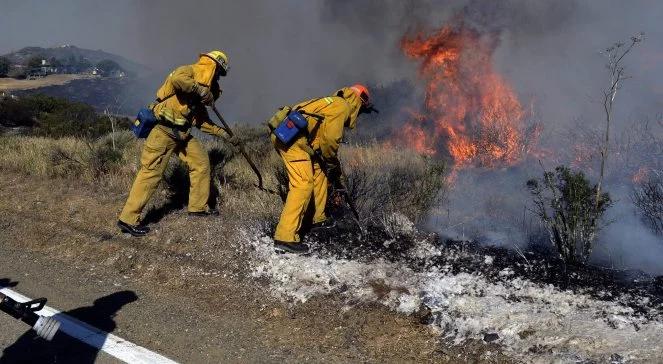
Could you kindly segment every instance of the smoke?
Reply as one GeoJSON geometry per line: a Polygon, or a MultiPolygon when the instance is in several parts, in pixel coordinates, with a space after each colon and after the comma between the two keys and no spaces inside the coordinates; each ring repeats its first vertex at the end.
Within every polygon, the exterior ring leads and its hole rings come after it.
{"type": "MultiPolygon", "coordinates": [[[[604,119],[601,101],[602,92],[609,80],[600,52],[618,41],[628,41],[631,35],[644,30],[649,40],[629,54],[624,66],[631,77],[619,92],[613,129],[612,159],[609,163],[607,188],[616,202],[606,218],[607,225],[597,244],[594,260],[612,264],[620,268],[637,268],[656,274],[662,274],[663,242],[642,224],[630,202],[630,176],[641,166],[660,166],[662,156],[655,144],[663,140],[663,130],[649,127],[647,133],[633,132],[661,112],[662,47],[657,42],[663,30],[651,12],[663,10],[663,5],[646,2],[583,2],[579,1],[539,2],[513,0],[497,2],[484,1],[402,2],[328,2],[328,8],[334,9],[327,18],[384,45],[386,49],[400,42],[404,35],[417,33],[428,34],[446,24],[462,24],[490,37],[495,42],[494,65],[516,90],[523,105],[532,105],[528,116],[543,125],[540,149],[551,153],[544,161],[550,170],[558,163],[573,163],[572,140],[592,150],[594,155],[581,167],[596,182],[598,161],[596,154],[604,119]],[[590,131],[574,139],[568,137],[578,130],[590,131]],[[651,134],[656,135],[655,142],[644,142],[651,134]],[[384,32],[374,33],[380,23],[384,32]]],[[[531,211],[530,197],[523,184],[528,178],[540,176],[542,171],[535,157],[515,167],[499,170],[465,169],[457,173],[447,201],[431,216],[428,226],[450,237],[476,239],[488,244],[518,246],[546,238],[531,211]]],[[[422,107],[423,80],[414,77],[406,64],[400,88],[385,87],[380,95],[389,109],[418,109],[422,107]],[[415,102],[402,96],[403,82],[414,85],[415,102]]],[[[389,112],[380,120],[398,131],[409,117],[402,112],[389,112]]],[[[375,135],[384,135],[384,124],[375,135]]]]}
{"type": "MultiPolygon", "coordinates": [[[[149,102],[165,75],[175,66],[194,62],[200,52],[221,48],[230,56],[231,72],[222,81],[223,95],[218,105],[227,120],[254,124],[264,121],[278,106],[329,94],[342,86],[362,81],[374,87],[374,103],[383,112],[360,121],[359,128],[364,136],[385,137],[405,123],[408,109],[421,109],[425,86],[417,73],[418,63],[404,56],[399,46],[403,37],[418,32],[428,33],[448,23],[458,21],[494,39],[493,67],[510,83],[522,103],[543,126],[541,149],[567,152],[570,148],[568,134],[581,121],[585,129],[602,130],[601,91],[609,81],[600,52],[616,41],[628,40],[631,35],[644,30],[648,39],[627,57],[625,64],[629,78],[617,95],[614,130],[616,134],[628,129],[627,120],[638,120],[641,115],[655,118],[663,109],[663,26],[660,21],[663,2],[606,0],[602,1],[454,0],[411,0],[223,1],[203,0],[194,2],[145,0],[141,1],[63,0],[56,4],[46,0],[27,0],[20,2],[0,0],[0,33],[12,35],[0,38],[0,53],[30,45],[47,46],[71,44],[114,52],[153,68],[149,90],[134,91],[132,96],[149,102]]],[[[447,218],[457,214],[459,220],[430,223],[460,229],[460,235],[477,230],[479,238],[509,245],[526,235],[519,227],[528,197],[524,188],[525,181],[542,173],[535,160],[526,165],[501,171],[472,171],[458,177],[455,196],[450,196],[447,218]],[[458,221],[488,206],[495,211],[473,219],[474,226],[458,221]]],[[[633,268],[645,264],[647,253],[663,246],[660,238],[645,236],[637,218],[621,218],[602,233],[602,244],[615,253],[628,237],[638,240],[639,250],[621,249],[622,260],[633,268]]],[[[606,187],[618,191],[624,179],[617,179],[606,187]]],[[[626,194],[614,192],[624,206],[629,206],[626,194]]],[[[643,161],[646,155],[633,153],[632,163],[643,161]]],[[[619,167],[608,162],[609,172],[619,167]]],[[[661,165],[660,154],[653,159],[661,165]]]]}
{"type": "MultiPolygon", "coordinates": [[[[310,97],[325,95],[344,85],[361,82],[383,87],[401,79],[417,84],[416,64],[405,58],[398,46],[403,35],[414,31],[435,29],[456,17],[483,31],[499,34],[499,44],[494,60],[500,71],[513,82],[517,91],[524,99],[534,98],[538,111],[547,118],[548,128],[565,124],[581,115],[596,117],[598,91],[605,80],[599,50],[642,29],[650,39],[629,61],[632,88],[623,94],[621,113],[627,115],[635,110],[642,113],[659,112],[663,90],[655,75],[661,75],[663,48],[658,41],[663,30],[657,15],[663,8],[663,3],[644,1],[623,2],[616,0],[593,2],[576,1],[534,2],[525,0],[491,1],[447,0],[389,0],[279,1],[259,0],[238,2],[203,0],[194,3],[150,0],[142,1],[64,0],[54,4],[46,0],[28,0],[20,2],[0,0],[0,33],[12,35],[0,40],[0,52],[8,52],[28,45],[47,46],[70,44],[117,53],[151,67],[156,71],[155,90],[171,67],[195,61],[198,53],[212,49],[223,49],[230,55],[232,71],[223,81],[222,107],[230,120],[254,123],[263,121],[275,107],[310,97]]],[[[391,104],[390,100],[375,100],[380,104],[391,104]]],[[[152,93],[143,96],[150,101],[152,93]]]]}
{"type": "Polygon", "coordinates": [[[607,219],[611,222],[601,233],[593,258],[604,264],[610,264],[618,268],[639,269],[657,275],[663,275],[663,238],[654,234],[649,228],[645,226],[635,210],[628,196],[630,192],[628,189],[622,190],[613,187],[612,192],[620,198],[608,212],[607,219]]]}
{"type": "Polygon", "coordinates": [[[138,13],[149,13],[159,24],[138,35],[155,53],[159,60],[157,64],[166,68],[193,61],[199,52],[217,48],[226,51],[230,58],[231,70],[228,76],[221,80],[224,93],[220,104],[228,119],[252,123],[263,122],[278,106],[294,103],[308,98],[329,95],[341,87],[358,82],[373,84],[387,84],[402,78],[405,62],[400,58],[396,47],[374,42],[372,37],[327,20],[333,10],[324,2],[272,1],[235,2],[198,1],[193,10],[191,4],[176,1],[140,2],[138,13]]]}

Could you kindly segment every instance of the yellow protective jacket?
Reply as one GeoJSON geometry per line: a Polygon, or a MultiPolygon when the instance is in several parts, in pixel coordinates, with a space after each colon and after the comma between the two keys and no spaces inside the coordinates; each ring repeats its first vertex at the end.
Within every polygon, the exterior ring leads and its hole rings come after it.
{"type": "Polygon", "coordinates": [[[292,109],[299,109],[304,112],[319,115],[325,118],[320,122],[314,117],[305,115],[308,122],[308,135],[300,137],[295,144],[306,148],[305,144],[314,151],[319,150],[323,158],[328,161],[333,161],[337,159],[339,146],[343,138],[344,127],[348,127],[354,129],[359,111],[361,106],[361,99],[349,88],[343,88],[333,96],[309,100],[295,105],[292,109]]]}
{"type": "Polygon", "coordinates": [[[206,133],[217,136],[225,136],[225,131],[211,121],[204,105],[200,102],[199,89],[203,87],[211,91],[216,101],[220,94],[220,87],[214,77],[217,64],[214,60],[206,56],[202,55],[196,64],[180,66],[170,73],[161,87],[157,92],[157,102],[153,108],[154,113],[157,118],[187,129],[194,126],[206,133]]]}

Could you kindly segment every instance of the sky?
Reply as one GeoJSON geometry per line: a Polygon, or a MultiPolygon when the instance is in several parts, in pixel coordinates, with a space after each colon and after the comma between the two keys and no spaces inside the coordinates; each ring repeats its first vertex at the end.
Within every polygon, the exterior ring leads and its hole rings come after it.
{"type": "Polygon", "coordinates": [[[27,46],[52,46],[68,44],[115,53],[155,69],[155,90],[170,68],[195,61],[199,53],[213,49],[225,50],[230,58],[231,72],[222,82],[224,107],[231,117],[246,122],[258,122],[268,118],[271,110],[280,105],[331,93],[342,86],[358,82],[386,86],[402,79],[417,84],[416,64],[402,56],[398,44],[404,34],[416,30],[430,30],[441,26],[460,13],[475,24],[500,33],[501,43],[495,52],[495,63],[522,97],[535,99],[546,117],[561,123],[578,118],[595,118],[597,92],[604,82],[600,50],[643,30],[648,39],[627,64],[634,78],[627,86],[631,91],[621,111],[624,115],[655,112],[663,107],[662,65],[663,58],[662,27],[663,2],[652,0],[623,1],[613,0],[566,0],[550,2],[519,0],[492,1],[452,0],[385,0],[238,1],[106,0],[0,0],[0,55],[27,46]]]}

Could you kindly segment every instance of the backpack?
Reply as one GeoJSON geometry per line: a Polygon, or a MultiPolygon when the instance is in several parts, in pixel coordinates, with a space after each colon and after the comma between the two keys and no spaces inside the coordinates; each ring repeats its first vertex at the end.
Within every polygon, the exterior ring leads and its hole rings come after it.
{"type": "Polygon", "coordinates": [[[310,116],[316,119],[317,123],[314,130],[318,128],[320,123],[324,120],[323,116],[302,111],[301,109],[311,103],[318,100],[316,99],[294,110],[289,106],[280,107],[275,114],[267,121],[267,125],[270,131],[270,134],[274,134],[279,141],[284,145],[289,147],[298,137],[304,134],[308,134],[308,122],[305,116],[310,116]]]}
{"type": "Polygon", "coordinates": [[[175,95],[174,93],[162,99],[157,98],[155,103],[150,104],[148,107],[141,108],[138,113],[134,121],[131,126],[131,129],[135,136],[140,139],[145,138],[149,135],[152,129],[157,125],[159,121],[155,115],[153,110],[157,103],[163,102],[175,95]]]}

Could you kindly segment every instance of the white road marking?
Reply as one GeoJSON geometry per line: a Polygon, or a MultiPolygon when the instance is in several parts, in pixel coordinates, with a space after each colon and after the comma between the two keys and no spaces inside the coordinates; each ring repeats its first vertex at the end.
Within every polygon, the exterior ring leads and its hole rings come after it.
{"type": "MultiPolygon", "coordinates": [[[[61,322],[60,331],[76,339],[102,351],[122,361],[129,363],[146,363],[169,364],[175,364],[178,363],[166,357],[111,334],[98,329],[88,324],[76,319],[46,305],[43,309],[37,312],[40,315],[49,317],[57,315],[56,319],[61,322]]],[[[19,293],[7,288],[1,288],[0,292],[18,302],[26,302],[31,300],[31,299],[19,293]]]]}

